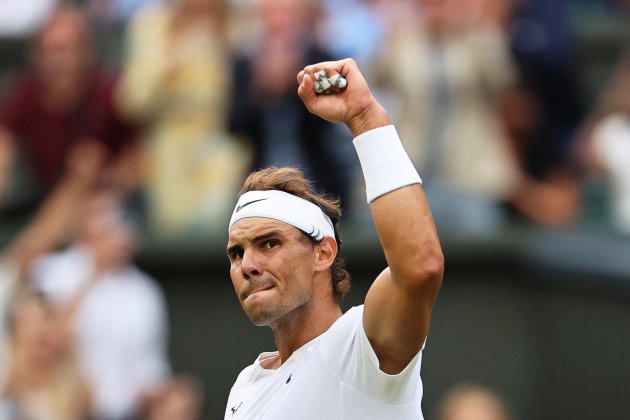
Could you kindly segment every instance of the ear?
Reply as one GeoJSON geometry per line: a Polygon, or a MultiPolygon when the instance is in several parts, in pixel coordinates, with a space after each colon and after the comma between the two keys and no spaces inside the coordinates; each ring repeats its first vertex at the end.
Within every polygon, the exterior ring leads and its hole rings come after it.
{"type": "Polygon", "coordinates": [[[332,237],[326,236],[319,243],[315,244],[314,249],[314,269],[317,271],[324,271],[329,269],[333,263],[336,257],[338,250],[337,241],[332,237]]]}

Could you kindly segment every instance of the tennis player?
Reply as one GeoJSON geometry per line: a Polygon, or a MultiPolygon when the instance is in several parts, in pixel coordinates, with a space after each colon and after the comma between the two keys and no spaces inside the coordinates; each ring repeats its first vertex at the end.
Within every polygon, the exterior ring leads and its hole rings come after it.
{"type": "Polygon", "coordinates": [[[231,390],[224,419],[286,420],[291,419],[398,420],[423,418],[421,410],[422,384],[420,377],[422,351],[428,333],[431,314],[443,277],[443,256],[428,204],[421,187],[421,181],[383,107],[374,99],[362,74],[353,59],[309,65],[297,75],[298,93],[309,111],[329,121],[345,123],[352,133],[366,183],[367,198],[388,265],[373,282],[363,304],[342,313],[339,304],[350,283],[339,254],[340,242],[337,229],[341,211],[336,201],[313,190],[299,170],[292,168],[268,168],[251,174],[245,182],[230,221],[227,251],[230,261],[230,275],[242,307],[254,324],[272,328],[278,350],[263,354],[241,372],[231,390]],[[314,89],[315,74],[321,71],[334,80],[339,73],[348,81],[345,89],[333,88],[331,94],[317,94],[314,89]]]}

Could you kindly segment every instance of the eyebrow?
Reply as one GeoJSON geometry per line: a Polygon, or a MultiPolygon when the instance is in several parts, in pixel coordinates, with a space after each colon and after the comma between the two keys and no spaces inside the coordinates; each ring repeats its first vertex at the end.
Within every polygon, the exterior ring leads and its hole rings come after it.
{"type": "MultiPolygon", "coordinates": [[[[252,241],[254,243],[259,243],[272,238],[278,236],[282,237],[283,235],[281,231],[275,229],[271,231],[258,236],[254,237],[252,241]]],[[[235,244],[227,247],[227,252],[228,256],[232,255],[236,251],[242,248],[240,244],[235,244]]]]}
{"type": "Polygon", "coordinates": [[[282,236],[282,233],[278,230],[273,230],[273,231],[260,235],[254,238],[252,242],[256,243],[265,241],[266,240],[270,239],[277,236],[282,236]]]}

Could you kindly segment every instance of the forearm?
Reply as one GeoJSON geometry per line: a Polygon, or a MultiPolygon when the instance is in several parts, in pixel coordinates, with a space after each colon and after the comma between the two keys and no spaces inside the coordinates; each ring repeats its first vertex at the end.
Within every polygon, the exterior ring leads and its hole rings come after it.
{"type": "MultiPolygon", "coordinates": [[[[389,265],[394,277],[408,281],[416,281],[420,278],[440,276],[442,255],[437,235],[427,200],[421,187],[421,180],[400,142],[394,128],[390,126],[365,133],[354,140],[366,181],[366,190],[376,227],[389,265]]],[[[362,126],[378,125],[378,121],[364,121],[362,126]]]]}
{"type": "Polygon", "coordinates": [[[404,286],[421,286],[426,282],[439,282],[443,272],[443,257],[439,241],[427,200],[420,184],[414,184],[396,190],[381,196],[371,203],[371,210],[378,235],[394,281],[404,286]]]}
{"type": "Polygon", "coordinates": [[[19,272],[23,272],[31,261],[56,246],[73,227],[81,205],[81,199],[92,184],[89,180],[74,176],[65,176],[55,188],[39,210],[33,219],[12,245],[9,251],[11,258],[16,262],[19,272]]]}

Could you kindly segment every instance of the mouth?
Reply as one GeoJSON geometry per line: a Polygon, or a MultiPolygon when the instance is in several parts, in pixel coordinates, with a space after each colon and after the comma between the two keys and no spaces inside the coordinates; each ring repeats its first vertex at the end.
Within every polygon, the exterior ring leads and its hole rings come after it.
{"type": "Polygon", "coordinates": [[[275,286],[273,284],[269,284],[269,285],[257,287],[243,294],[243,301],[261,292],[263,292],[271,289],[275,286]]]}

